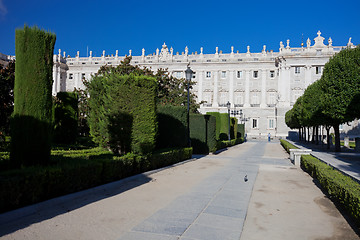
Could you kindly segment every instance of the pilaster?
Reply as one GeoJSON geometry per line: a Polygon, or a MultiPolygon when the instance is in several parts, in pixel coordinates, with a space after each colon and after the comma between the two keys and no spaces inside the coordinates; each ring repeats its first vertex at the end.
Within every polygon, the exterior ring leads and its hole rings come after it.
{"type": "Polygon", "coordinates": [[[265,108],[267,106],[266,101],[266,81],[267,71],[268,70],[265,69],[261,70],[261,75],[262,73],[261,78],[261,102],[260,106],[261,108],[265,108]]]}
{"type": "Polygon", "coordinates": [[[245,75],[245,94],[244,107],[250,107],[250,100],[249,102],[250,94],[250,70],[246,70],[244,71],[245,75]]]}
{"type": "Polygon", "coordinates": [[[213,101],[212,105],[213,107],[217,107],[219,106],[218,101],[218,85],[219,71],[214,71],[214,86],[213,97],[213,101]]]}
{"type": "MultiPolygon", "coordinates": [[[[232,70],[230,71],[229,72],[230,76],[229,85],[229,102],[231,103],[231,107],[233,108],[235,103],[234,102],[234,71],[232,70]]],[[[232,50],[233,52],[233,48],[232,46],[232,50]]]]}

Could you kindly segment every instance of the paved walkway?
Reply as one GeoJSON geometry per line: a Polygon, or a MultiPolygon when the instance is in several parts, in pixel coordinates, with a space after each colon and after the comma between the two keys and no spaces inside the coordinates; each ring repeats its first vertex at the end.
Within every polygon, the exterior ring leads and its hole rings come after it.
{"type": "Polygon", "coordinates": [[[0,239],[69,239],[164,240],[194,240],[259,239],[338,239],[359,239],[331,203],[315,185],[307,174],[290,164],[288,157],[278,142],[263,142],[248,142],[231,148],[217,155],[199,156],[194,160],[158,171],[148,173],[81,192],[73,194],[0,215],[0,239]]]}
{"type": "Polygon", "coordinates": [[[316,145],[311,143],[299,142],[295,142],[290,140],[286,140],[300,148],[312,149],[312,155],[318,158],[348,175],[352,177],[360,182],[360,153],[353,150],[355,149],[350,149],[343,147],[341,152],[335,152],[334,149],[328,150],[325,145],[316,145]]]}

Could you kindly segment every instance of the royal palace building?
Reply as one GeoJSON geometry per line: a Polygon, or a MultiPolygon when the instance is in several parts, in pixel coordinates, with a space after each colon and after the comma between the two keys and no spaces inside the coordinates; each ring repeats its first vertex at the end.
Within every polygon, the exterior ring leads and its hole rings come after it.
{"type": "MultiPolygon", "coordinates": [[[[238,118],[240,123],[245,123],[246,132],[248,137],[258,138],[266,137],[269,132],[274,137],[286,137],[290,129],[285,125],[285,113],[292,108],[298,97],[302,95],[306,87],[320,78],[325,64],[334,54],[347,47],[355,47],[350,38],[347,44],[343,46],[333,46],[331,37],[326,41],[319,30],[313,42],[309,39],[299,47],[290,47],[290,41],[280,42],[279,52],[267,51],[265,44],[261,52],[253,53],[248,45],[245,53],[234,52],[234,46],[229,53],[224,53],[216,48],[214,54],[204,54],[202,47],[199,52],[189,54],[187,46],[181,54],[163,44],[161,49],[156,49],[155,53],[146,55],[143,48],[141,56],[132,56],[131,49],[128,54],[132,57],[131,64],[147,67],[155,71],[160,68],[165,69],[176,78],[184,78],[188,63],[194,73],[193,78],[195,84],[192,90],[197,96],[197,101],[201,104],[199,109],[200,113],[213,112],[228,112],[227,103],[230,102],[230,111],[232,115],[238,118]]],[[[54,78],[53,90],[54,94],[61,91],[72,91],[76,88],[85,88],[81,79],[91,80],[91,76],[98,71],[101,66],[106,65],[118,66],[125,56],[118,56],[118,51],[113,55],[106,55],[104,50],[101,57],[93,57],[91,50],[87,57],[80,57],[78,51],[75,57],[66,56],[60,49],[59,54],[54,56],[53,80],[54,78]]]]}

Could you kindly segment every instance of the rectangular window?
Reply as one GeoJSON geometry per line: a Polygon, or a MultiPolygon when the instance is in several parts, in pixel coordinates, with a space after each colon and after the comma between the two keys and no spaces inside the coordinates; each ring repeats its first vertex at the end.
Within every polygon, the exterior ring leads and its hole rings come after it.
{"type": "Polygon", "coordinates": [[[222,71],[221,74],[221,78],[226,78],[226,71],[222,71]]]}
{"type": "Polygon", "coordinates": [[[206,78],[211,78],[211,73],[212,72],[208,71],[206,73],[206,78]]]}
{"type": "Polygon", "coordinates": [[[317,67],[316,68],[316,74],[321,74],[321,67],[319,66],[317,67]]]}
{"type": "Polygon", "coordinates": [[[85,79],[85,73],[82,73],[81,78],[81,79],[85,79]]]}
{"type": "Polygon", "coordinates": [[[253,129],[258,128],[258,119],[252,119],[252,127],[253,129]]]}
{"type": "Polygon", "coordinates": [[[270,71],[270,78],[274,78],[275,76],[275,71],[270,71]]]}
{"type": "Polygon", "coordinates": [[[258,71],[253,71],[253,78],[258,78],[258,71]]]}
{"type": "Polygon", "coordinates": [[[192,78],[196,78],[196,72],[193,72],[192,78]]]}
{"type": "Polygon", "coordinates": [[[300,74],[300,67],[295,67],[295,74],[300,74]]]}
{"type": "Polygon", "coordinates": [[[73,79],[73,74],[71,72],[69,75],[69,79],[73,79]]]}
{"type": "Polygon", "coordinates": [[[207,62],[211,62],[211,60],[207,60],[207,62]]]}
{"type": "Polygon", "coordinates": [[[241,71],[237,71],[237,78],[242,78],[243,73],[242,75],[243,72],[241,71]]]}
{"type": "Polygon", "coordinates": [[[274,129],[274,119],[268,119],[268,129],[274,129]]]}
{"type": "Polygon", "coordinates": [[[176,72],[175,73],[175,77],[179,79],[182,77],[182,72],[178,71],[176,72]]]}

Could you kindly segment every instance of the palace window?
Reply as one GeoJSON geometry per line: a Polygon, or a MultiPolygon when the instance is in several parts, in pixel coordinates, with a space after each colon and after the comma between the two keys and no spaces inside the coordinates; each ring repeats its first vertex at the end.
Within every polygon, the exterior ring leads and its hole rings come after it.
{"type": "Polygon", "coordinates": [[[270,71],[270,78],[274,78],[275,76],[275,71],[270,71]]]}
{"type": "Polygon", "coordinates": [[[85,73],[82,73],[81,78],[81,79],[85,79],[85,73]]]}
{"type": "Polygon", "coordinates": [[[207,62],[211,62],[212,61],[208,59],[207,62]]]}
{"type": "Polygon", "coordinates": [[[193,72],[192,78],[196,78],[196,72],[193,72]]]}
{"type": "Polygon", "coordinates": [[[252,119],[252,128],[254,129],[258,128],[258,119],[252,119]]]}
{"type": "Polygon", "coordinates": [[[226,71],[222,71],[221,74],[221,78],[226,78],[226,71]]]}
{"type": "Polygon", "coordinates": [[[237,78],[242,78],[243,73],[242,75],[243,72],[241,71],[237,71],[237,78]]]}
{"type": "Polygon", "coordinates": [[[295,74],[300,74],[300,67],[296,66],[298,67],[295,67],[295,74]]]}
{"type": "Polygon", "coordinates": [[[226,59],[222,59],[222,62],[226,62],[227,60],[226,59]]]}
{"type": "Polygon", "coordinates": [[[274,119],[268,119],[268,129],[274,129],[274,119]]]}
{"type": "Polygon", "coordinates": [[[175,77],[179,79],[182,77],[182,72],[178,71],[176,72],[175,73],[175,77]]]}
{"type": "Polygon", "coordinates": [[[320,66],[319,66],[317,67],[316,68],[316,74],[321,74],[321,70],[322,70],[320,66]]]}
{"type": "Polygon", "coordinates": [[[253,78],[258,78],[258,71],[253,71],[253,78]]]}
{"type": "Polygon", "coordinates": [[[276,96],[276,92],[268,92],[268,104],[271,105],[275,105],[276,96]]]}
{"type": "Polygon", "coordinates": [[[208,71],[206,73],[206,78],[211,78],[211,73],[212,72],[208,71]]]}
{"type": "Polygon", "coordinates": [[[73,74],[71,72],[69,75],[69,79],[73,79],[73,74]]]}

